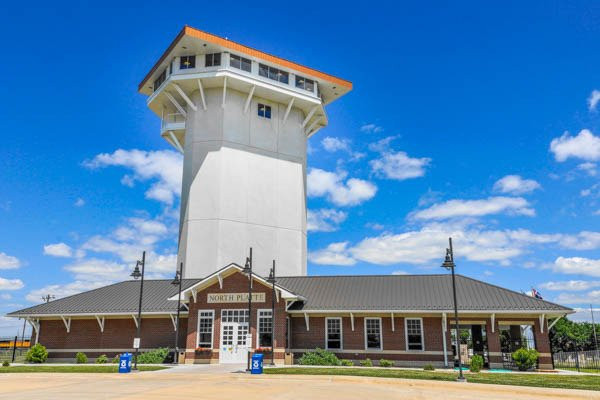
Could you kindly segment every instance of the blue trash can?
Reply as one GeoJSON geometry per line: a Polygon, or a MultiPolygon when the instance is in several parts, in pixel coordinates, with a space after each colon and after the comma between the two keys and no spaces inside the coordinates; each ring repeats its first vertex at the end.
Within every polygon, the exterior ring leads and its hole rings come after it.
{"type": "Polygon", "coordinates": [[[251,364],[251,374],[262,374],[263,372],[263,357],[264,355],[262,353],[258,354],[254,353],[252,357],[251,364]]]}
{"type": "Polygon", "coordinates": [[[119,367],[118,372],[121,373],[130,373],[131,371],[132,355],[131,353],[122,353],[124,354],[120,354],[119,361],[119,367]]]}

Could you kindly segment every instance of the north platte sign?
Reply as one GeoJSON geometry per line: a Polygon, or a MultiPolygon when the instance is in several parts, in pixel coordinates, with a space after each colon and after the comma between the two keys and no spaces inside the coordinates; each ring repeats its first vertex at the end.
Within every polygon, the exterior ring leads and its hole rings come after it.
{"type": "MultiPolygon", "coordinates": [[[[248,293],[211,293],[207,293],[207,303],[243,303],[248,302],[248,293]]],[[[252,302],[265,302],[265,293],[252,293],[252,302]]]]}

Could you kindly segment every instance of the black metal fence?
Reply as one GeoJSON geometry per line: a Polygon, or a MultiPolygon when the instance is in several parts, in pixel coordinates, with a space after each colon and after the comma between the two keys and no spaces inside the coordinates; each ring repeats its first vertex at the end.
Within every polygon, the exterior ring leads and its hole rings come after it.
{"type": "Polygon", "coordinates": [[[15,336],[16,337],[0,337],[0,363],[7,361],[12,363],[17,362],[25,362],[25,356],[30,347],[30,338],[23,339],[15,336]]]}
{"type": "Polygon", "coordinates": [[[600,371],[600,350],[590,350],[586,351],[559,352],[552,355],[555,368],[564,369],[575,370],[579,372],[595,372],[600,371]]]}
{"type": "Polygon", "coordinates": [[[503,368],[512,370],[518,368],[512,357],[512,353],[521,348],[527,348],[525,349],[535,348],[535,342],[531,339],[525,338],[521,338],[515,339],[508,337],[503,337],[501,336],[500,340],[503,368]]]}

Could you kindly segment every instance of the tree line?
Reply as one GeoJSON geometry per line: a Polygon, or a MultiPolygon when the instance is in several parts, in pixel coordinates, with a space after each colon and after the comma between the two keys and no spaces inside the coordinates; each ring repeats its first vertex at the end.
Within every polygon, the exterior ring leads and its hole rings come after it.
{"type": "MultiPolygon", "coordinates": [[[[565,351],[575,351],[598,350],[594,334],[593,324],[589,322],[578,322],[572,321],[566,318],[562,318],[554,325],[550,331],[550,339],[553,352],[565,351]]],[[[596,324],[596,335],[600,335],[600,324],[596,324]]]]}

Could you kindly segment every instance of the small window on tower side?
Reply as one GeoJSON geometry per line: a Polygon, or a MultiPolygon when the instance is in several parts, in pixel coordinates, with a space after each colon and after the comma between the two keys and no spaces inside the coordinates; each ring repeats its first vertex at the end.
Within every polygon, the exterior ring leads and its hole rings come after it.
{"type": "Polygon", "coordinates": [[[219,66],[221,65],[221,53],[214,53],[210,54],[206,54],[205,57],[205,65],[206,67],[219,66]]]}
{"type": "Polygon", "coordinates": [[[269,119],[271,119],[271,106],[266,105],[258,103],[258,116],[261,117],[269,119]]]}
{"type": "Polygon", "coordinates": [[[190,69],[195,68],[195,55],[191,56],[184,56],[180,57],[180,69],[190,69]]]}

